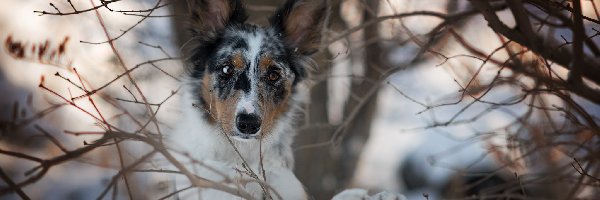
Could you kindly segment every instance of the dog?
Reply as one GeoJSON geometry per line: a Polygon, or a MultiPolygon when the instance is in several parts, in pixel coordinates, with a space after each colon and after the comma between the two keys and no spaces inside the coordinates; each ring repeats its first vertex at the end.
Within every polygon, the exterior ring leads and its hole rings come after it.
{"type": "MultiPolygon", "coordinates": [[[[318,51],[325,12],[324,0],[287,0],[269,19],[269,26],[259,26],[246,23],[247,15],[240,0],[193,0],[191,16],[193,38],[190,42],[190,51],[187,58],[187,70],[182,97],[183,115],[171,138],[173,147],[184,150],[189,158],[195,159],[191,165],[197,175],[211,181],[237,187],[241,191],[248,193],[255,199],[274,199],[297,200],[308,199],[304,187],[293,173],[294,160],[291,146],[296,132],[294,128],[295,117],[308,99],[309,72],[317,66],[310,56],[318,51]]],[[[348,199],[405,199],[402,195],[384,192],[370,197],[364,189],[348,189],[332,198],[337,200],[348,199]]],[[[203,199],[236,199],[241,197],[215,189],[200,189],[190,195],[196,195],[203,199]]]]}
{"type": "MultiPolygon", "coordinates": [[[[191,6],[191,24],[192,39],[188,44],[190,51],[186,57],[187,69],[182,98],[182,117],[171,139],[175,148],[188,152],[190,157],[202,162],[202,166],[193,166],[198,176],[217,182],[259,179],[269,185],[266,189],[257,182],[243,183],[240,189],[250,193],[255,199],[307,199],[304,187],[293,173],[294,160],[291,146],[295,133],[294,127],[295,117],[308,96],[309,71],[316,66],[310,56],[318,51],[325,8],[323,1],[317,0],[287,0],[269,19],[269,26],[260,26],[246,23],[247,14],[240,0],[194,0],[191,6]]],[[[213,189],[201,189],[195,194],[205,199],[224,199],[239,198],[234,195],[213,189]]]]}

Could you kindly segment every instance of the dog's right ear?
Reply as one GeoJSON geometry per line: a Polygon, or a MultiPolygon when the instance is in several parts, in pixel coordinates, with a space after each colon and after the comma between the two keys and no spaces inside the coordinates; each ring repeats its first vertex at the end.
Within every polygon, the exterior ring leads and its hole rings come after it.
{"type": "Polygon", "coordinates": [[[321,35],[320,35],[324,20],[323,19],[325,15],[325,3],[321,0],[287,0],[269,19],[272,26],[279,30],[283,34],[287,44],[294,48],[297,53],[304,55],[310,55],[316,52],[318,49],[320,42],[321,35]]]}
{"type": "Polygon", "coordinates": [[[191,26],[192,33],[196,36],[206,40],[215,38],[217,35],[229,25],[239,23],[244,23],[247,18],[246,12],[240,0],[191,0],[190,10],[191,26]]]}

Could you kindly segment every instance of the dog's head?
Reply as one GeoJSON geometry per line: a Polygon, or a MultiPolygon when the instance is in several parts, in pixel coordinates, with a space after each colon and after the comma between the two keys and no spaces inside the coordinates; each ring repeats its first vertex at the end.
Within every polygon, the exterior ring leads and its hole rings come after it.
{"type": "Polygon", "coordinates": [[[195,0],[191,17],[193,37],[192,48],[188,61],[193,96],[197,104],[203,108],[207,121],[217,126],[227,134],[241,140],[268,137],[285,117],[289,118],[289,114],[298,102],[296,96],[308,75],[308,67],[312,62],[309,57],[318,50],[324,7],[320,0],[305,1],[301,0],[287,0],[269,19],[270,25],[266,27],[246,24],[247,15],[240,0],[195,0]]]}

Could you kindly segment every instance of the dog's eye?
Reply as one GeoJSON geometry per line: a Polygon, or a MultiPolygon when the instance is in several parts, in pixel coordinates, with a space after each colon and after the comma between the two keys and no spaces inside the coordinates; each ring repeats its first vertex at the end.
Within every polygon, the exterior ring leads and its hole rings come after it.
{"type": "Polygon", "coordinates": [[[232,66],[230,65],[224,65],[221,70],[221,73],[225,76],[229,76],[233,75],[234,70],[232,66]]]}
{"type": "Polygon", "coordinates": [[[268,72],[267,77],[268,80],[274,82],[280,79],[281,77],[281,76],[276,70],[272,70],[268,72]]]}

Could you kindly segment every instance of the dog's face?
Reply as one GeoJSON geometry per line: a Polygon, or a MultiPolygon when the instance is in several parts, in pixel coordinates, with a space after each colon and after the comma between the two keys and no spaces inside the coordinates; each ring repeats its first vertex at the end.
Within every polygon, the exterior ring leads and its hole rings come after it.
{"type": "Polygon", "coordinates": [[[201,90],[198,95],[203,103],[205,109],[209,111],[210,119],[220,125],[223,131],[237,137],[246,139],[256,138],[262,134],[268,134],[272,129],[275,121],[290,108],[290,101],[293,90],[294,81],[303,79],[304,74],[303,69],[295,69],[294,64],[290,62],[281,40],[272,29],[267,29],[250,26],[232,28],[225,32],[221,41],[216,47],[214,54],[207,60],[205,72],[201,75],[201,90]]]}
{"type": "Polygon", "coordinates": [[[192,14],[194,37],[194,47],[188,61],[191,65],[190,69],[196,103],[202,106],[207,120],[229,135],[242,140],[268,137],[279,121],[286,116],[296,103],[294,96],[299,86],[307,77],[308,57],[317,50],[322,12],[322,7],[315,4],[297,0],[288,0],[270,19],[271,25],[266,27],[245,24],[246,14],[240,2],[235,0],[196,0],[195,10],[192,14]]]}

